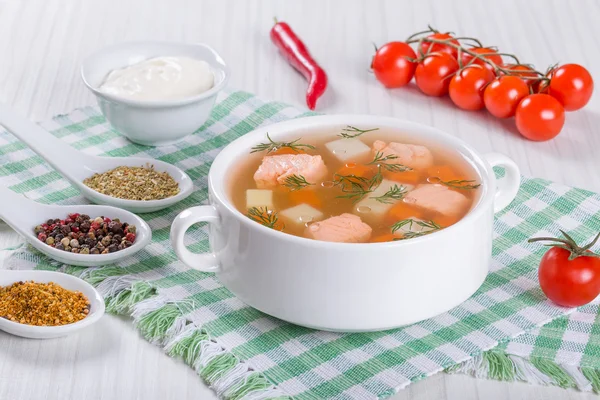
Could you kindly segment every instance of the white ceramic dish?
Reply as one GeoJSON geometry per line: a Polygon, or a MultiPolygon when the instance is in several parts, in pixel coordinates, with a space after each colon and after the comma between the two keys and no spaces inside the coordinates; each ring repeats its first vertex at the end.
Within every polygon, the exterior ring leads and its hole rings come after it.
{"type": "Polygon", "coordinates": [[[152,235],[151,229],[145,221],[136,215],[125,210],[113,207],[96,205],[71,205],[65,206],[40,204],[0,186],[0,218],[27,240],[32,246],[49,257],[64,264],[83,266],[97,266],[110,264],[130,256],[141,250],[150,243],[152,235]],[[34,233],[34,228],[49,219],[66,218],[68,214],[73,212],[84,213],[91,217],[104,216],[112,219],[118,218],[122,221],[136,226],[136,239],[132,246],[123,250],[106,254],[80,254],[68,252],[51,247],[39,240],[34,233]]]}
{"type": "Polygon", "coordinates": [[[411,122],[385,117],[340,115],[301,118],[260,128],[231,143],[216,157],[209,174],[209,196],[211,205],[189,208],[176,217],[171,230],[171,242],[180,260],[192,268],[216,273],[220,281],[244,302],[268,314],[296,324],[319,329],[339,331],[363,331],[384,330],[417,322],[447,311],[470,297],[484,281],[491,261],[493,214],[510,204],[518,190],[520,178],[518,167],[507,157],[497,154],[481,156],[464,142],[436,129],[411,122]],[[460,153],[475,169],[482,183],[480,198],[468,214],[455,225],[423,237],[403,241],[366,244],[350,244],[316,241],[290,235],[267,228],[249,219],[234,207],[229,198],[229,170],[257,144],[265,140],[267,131],[273,140],[319,135],[325,129],[340,129],[347,125],[390,128],[422,138],[423,142],[435,142],[460,153]],[[193,254],[183,246],[184,233],[191,225],[201,221],[209,222],[212,253],[193,254]],[[506,167],[506,176],[497,183],[492,166],[506,167]]]}
{"type": "Polygon", "coordinates": [[[120,132],[134,142],[145,145],[156,146],[171,144],[193,133],[205,123],[209,116],[219,91],[225,87],[229,78],[229,71],[225,63],[215,50],[204,44],[192,44],[144,41],[118,44],[104,48],[88,56],[82,64],[81,73],[84,83],[96,96],[100,107],[107,120],[120,132]],[[210,90],[195,96],[181,100],[157,101],[148,102],[129,100],[101,92],[98,89],[110,71],[128,66],[144,60],[161,56],[185,56],[205,61],[209,64],[214,75],[214,85],[210,90]]]}
{"type": "Polygon", "coordinates": [[[89,155],[79,151],[57,138],[26,118],[17,114],[7,106],[0,104],[0,124],[41,156],[75,186],[86,198],[95,203],[110,205],[138,213],[152,212],[166,208],[184,199],[193,192],[193,183],[190,177],[182,170],[171,164],[153,159],[137,157],[104,157],[89,155]],[[181,192],[167,199],[143,201],[121,199],[102,194],[82,184],[84,180],[96,173],[102,173],[120,166],[144,166],[151,164],[158,171],[167,171],[178,183],[181,192]]]}
{"type": "Polygon", "coordinates": [[[10,321],[0,317],[0,329],[8,333],[18,336],[35,339],[46,339],[62,337],[89,326],[93,324],[99,320],[105,312],[105,304],[101,296],[90,284],[76,277],[62,273],[49,271],[40,271],[0,270],[0,286],[8,286],[16,282],[23,281],[33,281],[41,283],[53,282],[71,291],[80,291],[87,297],[90,302],[90,311],[87,317],[82,320],[75,323],[61,326],[35,326],[22,324],[10,321]]]}

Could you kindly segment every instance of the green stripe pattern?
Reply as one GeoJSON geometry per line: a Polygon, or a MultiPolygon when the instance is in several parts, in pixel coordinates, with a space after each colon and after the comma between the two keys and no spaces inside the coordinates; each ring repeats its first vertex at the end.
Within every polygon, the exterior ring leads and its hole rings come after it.
{"type": "MultiPolygon", "coordinates": [[[[178,144],[153,148],[130,143],[111,128],[95,107],[80,109],[42,124],[44,128],[84,152],[109,156],[146,156],[175,164],[187,171],[194,181],[196,191],[188,198],[170,209],[142,215],[154,231],[152,246],[118,265],[83,271],[84,277],[100,288],[117,287],[113,283],[126,279],[136,283],[125,291],[106,295],[110,311],[132,314],[143,335],[153,342],[170,343],[166,348],[169,354],[181,357],[213,386],[219,384],[217,377],[234,370],[238,362],[250,367],[251,374],[228,389],[219,392],[223,398],[241,398],[277,388],[277,398],[318,399],[359,399],[384,398],[413,382],[466,361],[502,343],[504,351],[519,343],[508,340],[574,311],[557,307],[545,298],[537,283],[537,266],[545,248],[539,244],[527,244],[526,239],[532,236],[554,234],[561,228],[582,242],[591,239],[600,225],[600,195],[537,179],[524,178],[516,201],[495,217],[493,259],[488,277],[480,289],[466,302],[442,315],[404,328],[384,332],[346,334],[315,331],[272,318],[247,306],[221,285],[214,275],[190,270],[178,262],[168,242],[169,226],[174,217],[184,209],[207,201],[207,176],[212,160],[225,145],[259,126],[312,114],[278,102],[266,102],[251,94],[239,91],[227,91],[219,98],[210,118],[198,132],[178,144]],[[199,344],[207,340],[218,344],[225,354],[205,365],[200,362],[199,344]],[[191,333],[187,336],[177,332],[182,317],[191,333]],[[148,308],[147,302],[157,302],[156,308],[148,308]],[[150,311],[140,316],[143,308],[150,311]]],[[[43,203],[81,204],[86,202],[73,187],[32,152],[4,131],[0,136],[0,180],[13,190],[43,203]]],[[[532,357],[554,359],[563,354],[564,337],[576,324],[572,320],[562,319],[554,323],[552,333],[542,328],[529,343],[532,357]]],[[[59,268],[29,248],[12,256],[9,263],[48,269],[59,268]]],[[[600,363],[600,341],[596,338],[571,349],[588,366],[600,363]]],[[[206,227],[198,227],[189,232],[196,252],[209,250],[206,227]]],[[[82,273],[80,268],[70,268],[65,272],[82,273]]],[[[592,335],[592,328],[586,326],[586,335],[592,335]]]]}
{"type": "Polygon", "coordinates": [[[476,377],[507,381],[521,381],[538,384],[550,385],[600,393],[600,303],[599,299],[549,323],[501,344],[497,347],[461,364],[448,368],[447,372],[468,374],[476,377]]]}

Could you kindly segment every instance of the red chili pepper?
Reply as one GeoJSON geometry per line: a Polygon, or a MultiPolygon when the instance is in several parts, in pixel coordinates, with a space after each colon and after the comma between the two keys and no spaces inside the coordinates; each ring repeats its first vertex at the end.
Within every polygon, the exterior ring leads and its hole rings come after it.
{"type": "Polygon", "coordinates": [[[287,23],[283,22],[278,22],[276,19],[275,24],[271,30],[270,35],[271,40],[278,48],[292,66],[302,74],[309,83],[306,94],[306,102],[310,110],[314,110],[316,105],[317,99],[325,92],[327,85],[327,76],[325,72],[316,62],[311,56],[308,50],[304,44],[296,35],[287,23]]]}

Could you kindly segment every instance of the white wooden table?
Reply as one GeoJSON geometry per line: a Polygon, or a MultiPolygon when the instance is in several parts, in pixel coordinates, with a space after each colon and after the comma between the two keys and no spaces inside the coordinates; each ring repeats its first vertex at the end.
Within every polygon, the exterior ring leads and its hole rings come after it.
{"type": "MultiPolygon", "coordinates": [[[[568,115],[564,130],[557,139],[544,143],[528,142],[518,135],[511,121],[499,121],[482,112],[471,113],[456,110],[447,99],[429,99],[413,88],[385,91],[368,72],[373,42],[382,44],[389,40],[402,40],[410,33],[424,29],[428,23],[440,29],[480,38],[485,43],[519,55],[524,61],[534,63],[542,69],[553,62],[581,62],[600,80],[600,24],[600,2],[593,0],[457,1],[337,1],[131,0],[0,0],[0,99],[37,121],[95,102],[79,78],[79,64],[85,55],[103,46],[121,41],[152,39],[207,42],[216,48],[232,68],[231,85],[269,98],[303,106],[305,83],[277,54],[267,35],[275,16],[290,23],[330,75],[330,88],[318,111],[391,115],[434,125],[462,138],[481,151],[500,151],[514,158],[524,173],[600,192],[599,156],[600,142],[600,96],[596,95],[585,110],[568,115]]],[[[188,366],[170,358],[138,336],[127,319],[107,316],[92,328],[64,339],[45,341],[25,340],[0,333],[0,399],[206,399],[215,398],[188,366]]],[[[394,399],[593,399],[593,395],[517,383],[505,383],[439,374],[402,390],[394,399]]],[[[0,249],[18,243],[22,240],[4,224],[0,225],[0,249]]]]}

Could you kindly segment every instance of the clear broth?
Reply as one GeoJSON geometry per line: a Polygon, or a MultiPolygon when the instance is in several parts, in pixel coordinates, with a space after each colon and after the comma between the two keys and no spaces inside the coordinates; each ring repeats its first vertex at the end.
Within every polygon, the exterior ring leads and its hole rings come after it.
{"type": "MultiPolygon", "coordinates": [[[[417,140],[407,134],[387,128],[379,128],[373,131],[364,133],[355,138],[372,148],[373,141],[395,142],[426,146],[431,152],[434,159],[434,166],[425,169],[402,172],[391,172],[376,165],[368,166],[371,172],[366,172],[363,167],[374,159],[375,152],[370,153],[368,160],[353,160],[342,162],[325,147],[326,143],[340,139],[340,130],[329,129],[310,134],[299,132],[277,141],[291,141],[301,138],[297,143],[313,145],[316,149],[301,148],[300,153],[321,156],[328,170],[328,175],[321,182],[293,191],[282,185],[273,188],[273,205],[268,211],[273,222],[273,217],[278,221],[271,227],[286,233],[306,238],[306,228],[316,221],[308,221],[303,225],[284,223],[278,215],[283,210],[305,203],[321,211],[324,215],[320,220],[345,213],[356,214],[373,229],[369,242],[382,242],[407,239],[425,234],[407,235],[393,234],[392,230],[396,223],[408,220],[414,222],[421,221],[431,227],[423,231],[429,233],[453,225],[465,216],[477,201],[480,195],[481,187],[466,189],[461,187],[468,185],[480,185],[481,178],[469,162],[459,152],[442,148],[439,144],[417,140]],[[443,215],[434,211],[419,208],[402,200],[392,201],[393,207],[382,217],[369,216],[369,210],[359,210],[355,201],[340,197],[349,194],[342,190],[339,176],[351,174],[360,169],[366,178],[372,178],[379,170],[385,179],[416,186],[422,184],[458,181],[465,182],[449,188],[463,194],[468,200],[470,205],[459,214],[453,216],[443,215]]],[[[270,153],[266,151],[251,153],[233,167],[230,173],[229,193],[233,204],[241,213],[248,215],[246,200],[246,190],[258,188],[253,177],[262,162],[263,157],[281,154],[298,154],[285,147],[270,153]]],[[[267,137],[262,143],[268,143],[267,137]]]]}

